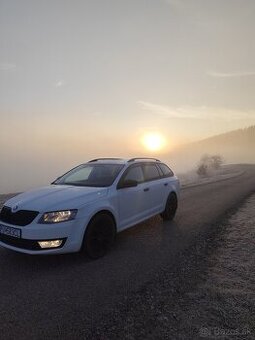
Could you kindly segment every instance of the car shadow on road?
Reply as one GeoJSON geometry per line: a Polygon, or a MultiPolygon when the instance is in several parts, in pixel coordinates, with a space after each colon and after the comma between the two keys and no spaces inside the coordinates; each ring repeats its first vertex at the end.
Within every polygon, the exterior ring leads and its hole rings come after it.
{"type": "Polygon", "coordinates": [[[123,261],[123,263],[129,262],[131,266],[133,262],[142,261],[144,256],[157,256],[175,245],[183,236],[177,222],[163,222],[161,218],[157,216],[117,234],[116,241],[112,248],[106,256],[97,260],[91,260],[83,252],[57,255],[29,255],[15,252],[5,249],[0,249],[0,264],[2,267],[11,267],[13,271],[25,273],[43,273],[44,271],[57,273],[68,270],[78,270],[82,267],[84,271],[84,266],[88,268],[92,267],[98,270],[102,267],[110,266],[114,263],[123,261]]]}

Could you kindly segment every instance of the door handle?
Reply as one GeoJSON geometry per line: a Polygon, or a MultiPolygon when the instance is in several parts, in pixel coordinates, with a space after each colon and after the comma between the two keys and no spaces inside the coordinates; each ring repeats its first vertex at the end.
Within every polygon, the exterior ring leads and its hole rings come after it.
{"type": "Polygon", "coordinates": [[[144,191],[145,192],[149,191],[149,188],[145,188],[144,191]]]}
{"type": "Polygon", "coordinates": [[[168,183],[164,183],[164,186],[168,186],[168,183]]]}

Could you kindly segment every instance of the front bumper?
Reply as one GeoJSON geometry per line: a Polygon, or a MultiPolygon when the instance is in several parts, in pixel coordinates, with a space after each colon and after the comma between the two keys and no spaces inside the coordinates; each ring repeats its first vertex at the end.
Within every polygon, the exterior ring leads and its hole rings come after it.
{"type": "Polygon", "coordinates": [[[0,243],[3,243],[7,245],[22,249],[29,250],[36,250],[34,251],[43,250],[54,249],[58,249],[63,247],[67,239],[68,238],[62,238],[60,239],[62,242],[60,246],[59,247],[51,248],[46,248],[42,249],[39,244],[38,242],[41,241],[47,241],[45,240],[35,240],[20,238],[18,238],[6,235],[0,234],[0,243]]]}
{"type": "Polygon", "coordinates": [[[55,254],[76,252],[80,250],[82,243],[85,227],[84,220],[76,219],[75,220],[54,224],[39,224],[34,222],[24,227],[19,227],[15,225],[8,224],[0,221],[0,223],[6,226],[17,228],[21,230],[21,238],[14,237],[8,235],[0,234],[0,246],[12,250],[19,252],[30,254],[55,254]],[[46,248],[42,249],[38,242],[41,241],[45,241],[48,240],[63,240],[62,244],[56,248],[46,248]]]}

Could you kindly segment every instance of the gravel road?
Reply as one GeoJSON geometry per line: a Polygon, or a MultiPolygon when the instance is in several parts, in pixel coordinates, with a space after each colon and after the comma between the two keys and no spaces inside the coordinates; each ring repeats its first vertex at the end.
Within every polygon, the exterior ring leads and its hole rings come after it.
{"type": "MultiPolygon", "coordinates": [[[[202,270],[208,268],[208,262],[202,260],[209,257],[213,247],[209,244],[215,244],[223,222],[255,189],[255,166],[239,165],[236,171],[243,171],[243,175],[222,181],[183,189],[179,209],[174,223],[164,223],[158,216],[119,234],[115,245],[110,253],[101,260],[91,261],[81,254],[75,254],[45,257],[41,256],[28,256],[0,249],[0,316],[1,338],[6,339],[59,339],[140,339],[171,338],[169,329],[178,334],[182,323],[176,322],[178,314],[171,313],[173,306],[183,298],[187,291],[187,287],[194,287],[197,283],[197,269],[202,270]],[[169,310],[168,315],[164,310],[169,310]]],[[[189,338],[199,338],[193,328],[189,338]]]]}
{"type": "Polygon", "coordinates": [[[112,315],[112,319],[94,328],[95,338],[92,333],[90,338],[105,339],[224,339],[231,339],[242,340],[255,339],[255,319],[253,311],[255,310],[255,294],[254,290],[255,280],[254,264],[255,260],[254,246],[255,228],[255,193],[235,212],[227,217],[205,238],[201,238],[183,252],[175,266],[165,268],[148,283],[135,292],[131,293],[122,305],[118,305],[118,312],[112,315]]]}

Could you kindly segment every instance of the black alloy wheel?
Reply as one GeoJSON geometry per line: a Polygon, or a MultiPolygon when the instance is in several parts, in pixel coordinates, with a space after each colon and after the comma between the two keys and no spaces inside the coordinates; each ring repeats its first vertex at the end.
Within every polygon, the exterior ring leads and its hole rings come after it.
{"type": "Polygon", "coordinates": [[[178,205],[178,202],[176,194],[172,192],[168,197],[165,208],[165,210],[160,214],[163,219],[163,220],[170,221],[174,219],[178,205]]]}
{"type": "Polygon", "coordinates": [[[116,229],[114,221],[112,217],[106,213],[100,213],[93,218],[90,222],[85,233],[84,241],[83,243],[83,247],[90,258],[95,259],[99,258],[105,255],[110,248],[113,244],[115,239],[116,233],[116,229]]]}

